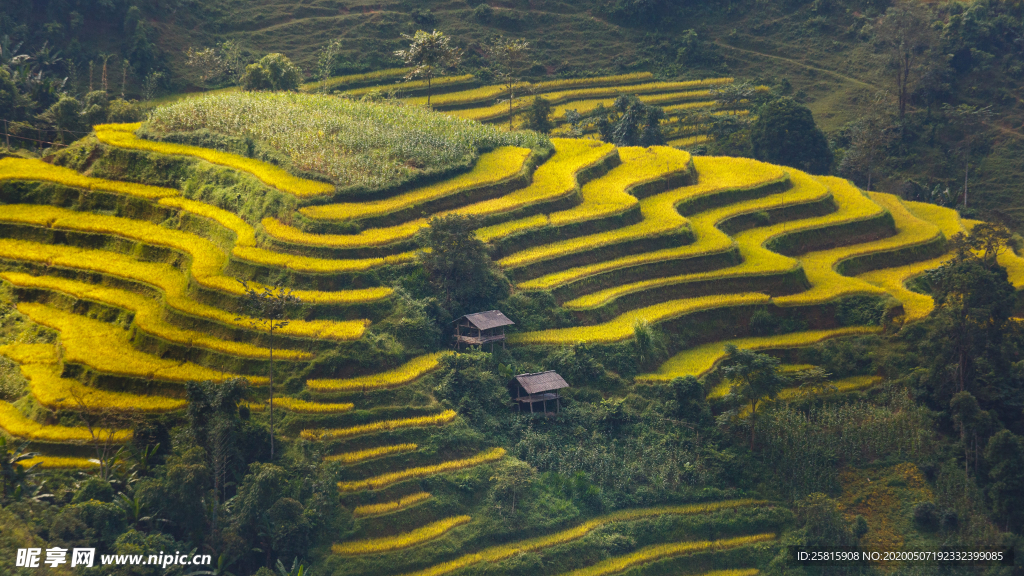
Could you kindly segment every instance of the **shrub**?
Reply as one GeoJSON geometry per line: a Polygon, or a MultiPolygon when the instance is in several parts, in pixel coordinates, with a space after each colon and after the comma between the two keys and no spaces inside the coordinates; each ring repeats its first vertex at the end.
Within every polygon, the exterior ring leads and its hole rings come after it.
{"type": "Polygon", "coordinates": [[[913,518],[915,523],[921,530],[928,531],[934,531],[939,528],[941,520],[940,514],[938,508],[933,502],[925,501],[915,505],[913,509],[913,518]]]}
{"type": "Polygon", "coordinates": [[[816,125],[810,110],[788,98],[783,98],[765,105],[758,113],[758,118],[754,123],[751,130],[751,140],[755,158],[777,164],[796,167],[815,174],[828,174],[833,161],[833,155],[825,136],[816,125]]]}
{"type": "Polygon", "coordinates": [[[263,90],[284,91],[297,89],[301,80],[301,74],[297,67],[285,56],[279,53],[273,53],[265,56],[256,63],[247,66],[241,78],[240,82],[244,90],[251,91],[263,90]]]}

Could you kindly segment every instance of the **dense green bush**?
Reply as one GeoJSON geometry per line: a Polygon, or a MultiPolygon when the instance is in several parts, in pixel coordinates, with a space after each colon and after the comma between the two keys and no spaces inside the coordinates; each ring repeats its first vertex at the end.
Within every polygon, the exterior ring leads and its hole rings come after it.
{"type": "Polygon", "coordinates": [[[241,78],[241,86],[248,91],[258,91],[262,90],[285,91],[297,89],[302,79],[301,72],[287,57],[279,53],[273,53],[265,56],[256,63],[247,66],[241,78]]]}

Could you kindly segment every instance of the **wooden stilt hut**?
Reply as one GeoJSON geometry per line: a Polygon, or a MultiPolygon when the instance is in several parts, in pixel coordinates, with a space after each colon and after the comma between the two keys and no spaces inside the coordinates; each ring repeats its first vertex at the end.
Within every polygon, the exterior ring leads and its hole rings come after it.
{"type": "Polygon", "coordinates": [[[503,349],[505,345],[505,326],[514,325],[514,323],[498,310],[489,311],[470,314],[461,317],[454,321],[455,327],[454,337],[456,349],[461,350],[463,345],[474,346],[481,346],[490,342],[492,353],[496,342],[500,342],[503,349]]]}
{"type": "Polygon", "coordinates": [[[570,386],[556,371],[546,371],[538,373],[521,374],[514,377],[509,384],[510,391],[519,411],[526,411],[524,405],[528,405],[529,412],[535,413],[535,405],[539,403],[544,414],[557,414],[560,409],[560,395],[559,390],[570,386]],[[555,413],[548,412],[548,402],[554,402],[555,413]]]}

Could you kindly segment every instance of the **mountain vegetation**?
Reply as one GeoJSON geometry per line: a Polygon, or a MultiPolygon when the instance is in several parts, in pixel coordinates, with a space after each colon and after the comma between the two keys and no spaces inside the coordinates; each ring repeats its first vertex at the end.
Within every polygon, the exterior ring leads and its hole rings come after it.
{"type": "Polygon", "coordinates": [[[1024,530],[1024,334],[1021,330],[1024,257],[1019,204],[1024,7],[1012,2],[845,1],[696,3],[655,0],[404,3],[74,0],[12,0],[0,13],[0,422],[0,557],[11,574],[419,575],[804,574],[1016,574],[1024,554],[1011,563],[812,566],[793,561],[793,546],[841,546],[848,550],[1020,549],[1024,530]],[[95,548],[94,567],[72,566],[74,548],[95,548]],[[116,561],[165,553],[191,564],[116,561]]]}

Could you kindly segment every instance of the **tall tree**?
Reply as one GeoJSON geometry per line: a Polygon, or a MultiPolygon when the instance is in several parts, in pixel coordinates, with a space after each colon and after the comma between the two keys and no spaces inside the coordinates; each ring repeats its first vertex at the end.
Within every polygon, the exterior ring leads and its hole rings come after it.
{"type": "Polygon", "coordinates": [[[991,481],[988,492],[996,512],[1005,518],[1007,530],[1024,526],[1024,439],[1006,429],[991,437],[985,449],[984,457],[989,467],[989,477],[991,481]]]}
{"type": "Polygon", "coordinates": [[[738,398],[749,407],[750,441],[750,449],[754,450],[755,430],[757,411],[763,401],[775,399],[780,391],[790,382],[779,370],[780,360],[771,356],[744,349],[740,349],[733,344],[726,344],[726,355],[721,370],[723,376],[731,385],[731,394],[738,398]]]}
{"type": "Polygon", "coordinates": [[[976,139],[983,133],[985,126],[985,121],[993,115],[992,105],[981,107],[965,104],[953,107],[948,104],[944,104],[943,108],[952,122],[959,130],[961,138],[956,148],[963,161],[964,167],[964,180],[962,197],[964,207],[967,208],[970,157],[971,151],[976,139]]]}
{"type": "Polygon", "coordinates": [[[901,0],[886,11],[876,26],[876,39],[886,50],[888,57],[888,66],[893,74],[898,107],[898,116],[901,124],[905,117],[910,95],[914,92],[915,84],[924,74],[928,52],[935,43],[935,34],[929,25],[929,15],[924,5],[913,0],[901,0]]]}
{"type": "Polygon", "coordinates": [[[292,290],[281,286],[265,286],[260,290],[244,281],[240,281],[246,294],[246,303],[253,316],[247,319],[254,329],[266,331],[269,336],[270,359],[269,366],[269,404],[270,426],[270,455],[272,460],[274,453],[274,386],[273,382],[274,374],[273,352],[274,348],[274,331],[289,325],[286,315],[290,308],[302,302],[300,299],[292,294],[292,290]]]}
{"type": "Polygon", "coordinates": [[[508,94],[507,102],[509,107],[509,131],[513,130],[513,112],[515,100],[515,90],[521,82],[521,78],[527,65],[530,50],[529,43],[521,39],[511,39],[500,37],[486,46],[486,53],[493,62],[496,76],[505,87],[508,94]]]}
{"type": "Polygon", "coordinates": [[[419,29],[413,36],[403,34],[402,38],[410,42],[409,49],[394,51],[395,56],[401,58],[405,64],[412,67],[410,71],[405,77],[406,81],[420,78],[427,80],[427,106],[430,106],[432,80],[459,66],[462,58],[462,50],[452,44],[452,39],[442,32],[435,30],[429,33],[419,29]]]}

